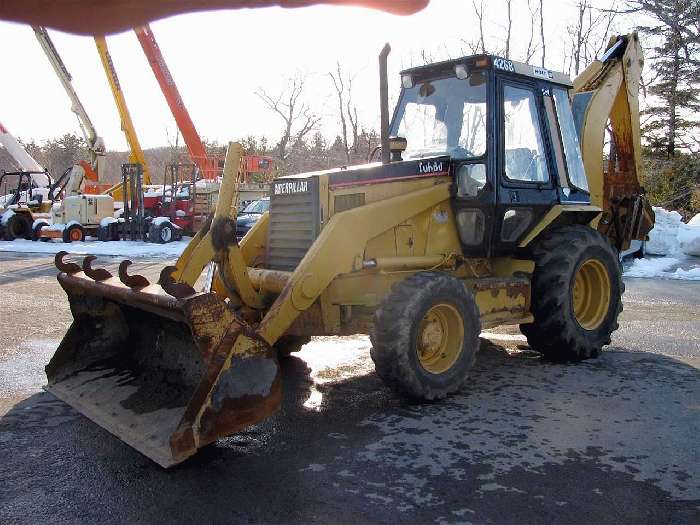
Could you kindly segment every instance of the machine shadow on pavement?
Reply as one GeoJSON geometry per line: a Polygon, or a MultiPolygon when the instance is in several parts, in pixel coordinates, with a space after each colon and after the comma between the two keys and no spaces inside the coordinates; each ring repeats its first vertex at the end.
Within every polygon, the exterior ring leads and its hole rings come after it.
{"type": "MultiPolygon", "coordinates": [[[[622,472],[600,462],[604,456],[620,456],[619,462],[644,461],[637,448],[625,446],[632,441],[675,431],[663,428],[662,413],[669,410],[677,422],[689,417],[671,398],[684,389],[691,398],[699,383],[700,371],[679,360],[654,354],[608,349],[601,358],[576,365],[548,364],[529,352],[515,353],[484,339],[468,389],[441,402],[413,404],[390,392],[373,372],[317,384],[306,361],[294,356],[281,361],[285,395],[280,413],[238,435],[219,440],[182,464],[166,471],[47,393],[38,393],[20,402],[0,418],[0,462],[2,469],[0,520],[4,523],[50,517],[59,521],[80,519],[108,521],[155,520],[256,521],[319,521],[320,512],[335,512],[339,523],[361,520],[375,522],[400,521],[391,505],[414,506],[415,510],[403,516],[408,521],[461,509],[467,504],[481,518],[502,522],[513,516],[503,508],[536,508],[533,512],[579,522],[584,518],[576,502],[587,505],[599,523],[650,517],[661,509],[679,522],[694,521],[693,505],[675,501],[655,484],[641,481],[631,467],[622,472]],[[542,447],[534,455],[525,450],[555,421],[575,427],[606,412],[586,413],[591,405],[609,404],[610,418],[598,424],[619,435],[620,450],[606,450],[593,438],[574,449],[563,446],[563,457],[542,447]],[[603,510],[589,501],[591,489],[580,476],[589,476],[598,491],[615,498],[638,494],[642,502],[631,509],[603,510]],[[420,500],[401,488],[404,479],[425,479],[427,492],[438,486],[441,497],[420,500]],[[634,397],[649,405],[648,418],[618,413],[616,402],[634,397]],[[532,499],[526,492],[538,486],[557,500],[575,502],[567,507],[532,499]],[[322,394],[321,402],[313,408],[305,407],[315,388],[322,394]],[[548,420],[542,409],[557,412],[557,419],[548,420]],[[368,491],[389,499],[366,500],[368,491]],[[430,447],[426,461],[421,446],[430,447]],[[670,406],[653,408],[656,401],[670,406]],[[530,409],[538,404],[537,416],[530,409]]],[[[678,467],[677,479],[697,484],[697,465],[680,463],[669,443],[660,443],[658,453],[671,469],[678,467]]],[[[697,424],[688,419],[686,432],[697,432],[697,424]]],[[[549,439],[556,440],[562,428],[552,430],[549,439]]]]}

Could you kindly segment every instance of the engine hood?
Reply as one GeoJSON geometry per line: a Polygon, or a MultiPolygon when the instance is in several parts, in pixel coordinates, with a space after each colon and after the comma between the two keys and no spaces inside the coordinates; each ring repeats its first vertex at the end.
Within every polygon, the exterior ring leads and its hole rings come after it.
{"type": "Polygon", "coordinates": [[[279,195],[304,193],[308,191],[308,180],[313,177],[327,176],[330,188],[336,188],[389,182],[400,179],[408,179],[426,177],[445,176],[449,174],[451,158],[447,156],[436,156],[427,158],[392,162],[388,164],[375,163],[300,174],[282,177],[275,180],[272,184],[272,195],[279,195]]]}

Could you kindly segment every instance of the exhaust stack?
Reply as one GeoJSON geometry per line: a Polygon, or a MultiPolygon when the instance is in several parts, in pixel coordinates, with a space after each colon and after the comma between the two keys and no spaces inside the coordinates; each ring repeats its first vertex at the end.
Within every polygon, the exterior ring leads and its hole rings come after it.
{"type": "Polygon", "coordinates": [[[380,101],[380,115],[381,121],[380,125],[381,141],[381,154],[382,164],[390,163],[389,135],[389,121],[388,90],[387,61],[391,48],[387,42],[383,48],[379,56],[380,101]]]}

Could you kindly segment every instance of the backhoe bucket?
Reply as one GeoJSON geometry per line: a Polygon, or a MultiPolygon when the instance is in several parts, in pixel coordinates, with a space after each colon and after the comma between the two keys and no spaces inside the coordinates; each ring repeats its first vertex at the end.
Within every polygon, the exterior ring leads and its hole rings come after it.
{"type": "Polygon", "coordinates": [[[74,321],[46,369],[48,381],[47,390],[163,467],[179,463],[208,443],[257,423],[278,409],[281,399],[281,386],[276,355],[215,293],[193,293],[192,288],[175,283],[149,284],[144,277],[126,275],[127,260],[121,264],[118,280],[105,271],[90,268],[92,257],[86,257],[82,267],[62,261],[63,254],[58,254],[55,261],[61,272],[57,278],[68,296],[74,321]]]}

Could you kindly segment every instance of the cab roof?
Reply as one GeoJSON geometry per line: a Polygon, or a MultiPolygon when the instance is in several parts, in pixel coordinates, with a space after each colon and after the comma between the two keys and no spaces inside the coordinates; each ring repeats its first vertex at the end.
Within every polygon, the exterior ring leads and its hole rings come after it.
{"type": "Polygon", "coordinates": [[[478,54],[411,68],[401,71],[401,75],[411,75],[415,81],[425,80],[439,76],[454,76],[456,65],[465,65],[469,71],[493,69],[498,72],[503,72],[514,75],[527,77],[547,82],[563,85],[569,88],[573,86],[570,76],[562,72],[554,71],[541,67],[500,57],[495,55],[478,54]]]}

